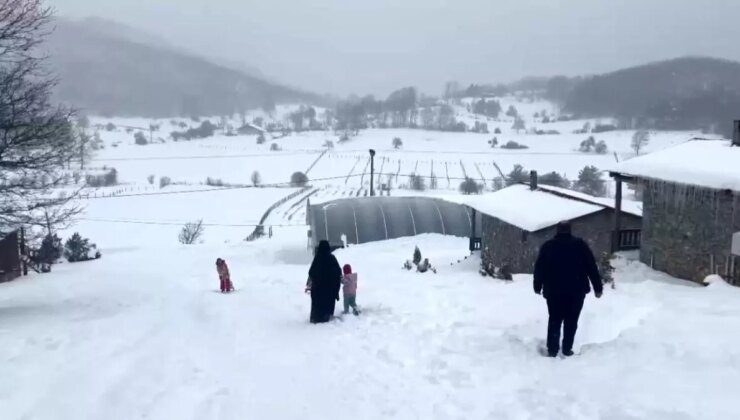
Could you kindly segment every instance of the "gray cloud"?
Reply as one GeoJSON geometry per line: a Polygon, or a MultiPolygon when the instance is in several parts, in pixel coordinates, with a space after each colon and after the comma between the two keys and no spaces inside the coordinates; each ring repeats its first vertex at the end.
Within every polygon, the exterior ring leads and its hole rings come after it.
{"type": "Polygon", "coordinates": [[[736,44],[740,31],[736,17],[740,15],[740,2],[733,0],[709,0],[701,2],[686,0],[340,0],[241,0],[51,0],[61,16],[78,17],[99,16],[117,20],[163,37],[173,44],[205,56],[226,58],[257,68],[272,79],[318,92],[386,94],[396,87],[414,85],[427,92],[439,93],[445,80],[458,80],[463,83],[510,81],[527,75],[582,74],[601,72],[651,61],[685,55],[705,55],[740,60],[740,49],[736,44]]]}

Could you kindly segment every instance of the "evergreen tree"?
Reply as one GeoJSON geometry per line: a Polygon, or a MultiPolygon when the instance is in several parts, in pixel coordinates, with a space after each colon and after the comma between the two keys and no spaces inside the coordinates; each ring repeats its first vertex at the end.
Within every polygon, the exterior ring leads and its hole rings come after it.
{"type": "Polygon", "coordinates": [[[422,260],[422,256],[419,248],[416,246],[413,253],[413,257],[412,261],[414,265],[418,265],[421,261],[422,260]]]}
{"type": "Polygon", "coordinates": [[[518,134],[521,130],[526,130],[526,125],[523,119],[522,119],[517,116],[514,123],[512,127],[512,129],[516,130],[518,134]]]}
{"type": "Polygon", "coordinates": [[[547,185],[564,188],[569,188],[570,183],[567,179],[558,173],[553,171],[554,172],[547,173],[542,175],[538,177],[538,182],[543,185],[547,185]]]}
{"type": "Polygon", "coordinates": [[[467,177],[460,185],[459,189],[462,193],[466,195],[475,194],[479,194],[481,190],[481,186],[476,181],[471,178],[467,177]]]}
{"type": "Polygon", "coordinates": [[[582,192],[598,197],[602,197],[606,195],[606,189],[604,180],[602,179],[602,175],[598,168],[591,166],[585,166],[579,173],[578,179],[575,184],[575,189],[582,192]]]}
{"type": "Polygon", "coordinates": [[[42,241],[41,245],[37,253],[37,261],[43,264],[53,264],[62,257],[64,247],[60,238],[55,234],[47,234],[42,241]]]}
{"type": "MultiPolygon", "coordinates": [[[[70,262],[77,262],[91,260],[90,254],[91,250],[96,246],[90,243],[88,239],[82,237],[79,233],[75,233],[65,242],[64,257],[70,262]]],[[[99,258],[99,252],[95,257],[99,258]]]]}
{"type": "Polygon", "coordinates": [[[516,164],[511,172],[507,175],[507,179],[506,181],[507,185],[511,185],[519,183],[524,183],[529,182],[530,176],[528,172],[524,169],[522,165],[516,164]]]}

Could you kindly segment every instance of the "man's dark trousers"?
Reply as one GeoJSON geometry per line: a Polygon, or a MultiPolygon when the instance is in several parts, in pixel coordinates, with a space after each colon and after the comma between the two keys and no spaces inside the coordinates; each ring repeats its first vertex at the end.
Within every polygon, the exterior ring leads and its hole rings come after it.
{"type": "Polygon", "coordinates": [[[548,310],[549,314],[547,342],[547,348],[550,355],[556,355],[560,348],[560,335],[561,325],[563,328],[563,340],[562,345],[563,351],[568,351],[572,350],[574,339],[578,325],[578,321],[585,299],[585,294],[578,294],[576,295],[554,296],[547,299],[548,310]]]}

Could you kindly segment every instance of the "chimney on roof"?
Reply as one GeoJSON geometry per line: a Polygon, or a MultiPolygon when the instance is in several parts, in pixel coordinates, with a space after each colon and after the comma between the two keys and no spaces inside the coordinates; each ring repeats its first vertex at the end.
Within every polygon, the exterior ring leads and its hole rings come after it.
{"type": "Polygon", "coordinates": [[[537,171],[532,170],[534,171],[530,171],[530,189],[534,191],[538,188],[538,176],[537,171]]]}
{"type": "Polygon", "coordinates": [[[734,127],[733,132],[732,145],[735,146],[740,147],[740,120],[734,120],[734,124],[733,125],[734,127]]]}

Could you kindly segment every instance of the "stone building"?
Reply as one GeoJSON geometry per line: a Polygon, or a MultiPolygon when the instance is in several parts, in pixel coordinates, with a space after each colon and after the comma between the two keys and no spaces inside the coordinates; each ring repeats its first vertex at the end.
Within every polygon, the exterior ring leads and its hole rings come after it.
{"type": "Polygon", "coordinates": [[[740,258],[732,253],[733,234],[740,231],[740,146],[740,140],[735,147],[730,141],[695,139],[674,147],[631,159],[618,164],[610,174],[617,180],[617,202],[621,197],[622,182],[638,185],[643,197],[643,226],[640,260],[654,268],[679,278],[700,282],[709,274],[719,274],[731,283],[740,284],[740,258]]]}
{"type": "MultiPolygon", "coordinates": [[[[480,214],[480,245],[483,268],[490,273],[505,266],[513,273],[532,273],[540,246],[555,235],[557,223],[567,220],[572,223],[573,233],[587,241],[598,260],[602,254],[611,254],[613,239],[614,213],[613,200],[595,197],[565,189],[548,186],[538,186],[534,178],[531,185],[514,185],[488,195],[471,198],[466,204],[480,214]]],[[[624,233],[621,249],[636,249],[639,245],[641,222],[641,211],[636,202],[632,206],[625,203],[623,221],[624,233]]]]}

